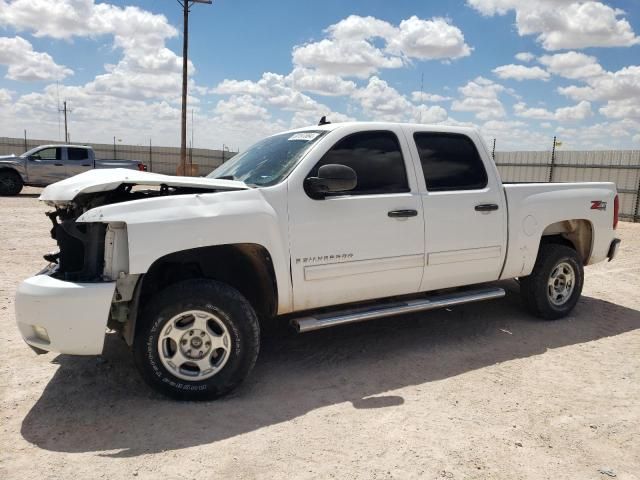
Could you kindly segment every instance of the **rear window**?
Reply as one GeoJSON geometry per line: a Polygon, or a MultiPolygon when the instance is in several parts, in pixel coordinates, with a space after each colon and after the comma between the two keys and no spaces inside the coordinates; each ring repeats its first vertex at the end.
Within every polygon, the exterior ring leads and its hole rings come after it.
{"type": "Polygon", "coordinates": [[[482,161],[473,141],[464,134],[424,132],[416,132],[414,137],[427,187],[429,191],[471,190],[485,188],[487,184],[487,174],[482,161]]]}
{"type": "Polygon", "coordinates": [[[79,148],[68,148],[67,151],[68,160],[75,160],[79,161],[81,160],[85,160],[89,158],[87,149],[79,148]]]}

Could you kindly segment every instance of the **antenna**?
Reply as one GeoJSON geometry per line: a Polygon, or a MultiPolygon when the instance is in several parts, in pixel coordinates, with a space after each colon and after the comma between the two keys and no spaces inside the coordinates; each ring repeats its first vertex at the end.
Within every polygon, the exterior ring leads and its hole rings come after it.
{"type": "Polygon", "coordinates": [[[326,116],[322,116],[318,124],[320,126],[328,124],[332,123],[331,122],[327,120],[326,116]]]}
{"type": "MultiPolygon", "coordinates": [[[[422,72],[421,76],[420,95],[420,101],[423,102],[423,91],[424,77],[424,73],[422,72]]],[[[422,113],[423,109],[421,107],[420,110],[420,114],[419,123],[422,123],[422,113]]]]}
{"type": "Polygon", "coordinates": [[[59,87],[59,81],[56,81],[57,104],[57,109],[59,114],[57,120],[58,118],[58,139],[61,135],[60,114],[61,111],[60,106],[59,87]]]}

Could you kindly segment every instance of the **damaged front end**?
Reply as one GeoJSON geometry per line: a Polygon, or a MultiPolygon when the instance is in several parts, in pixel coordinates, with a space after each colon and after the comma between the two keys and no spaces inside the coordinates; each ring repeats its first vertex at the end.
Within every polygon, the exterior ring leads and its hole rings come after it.
{"type": "Polygon", "coordinates": [[[110,191],[80,194],[71,201],[60,203],[47,202],[56,207],[54,211],[46,213],[52,223],[51,236],[57,243],[60,250],[56,253],[51,253],[44,256],[45,260],[56,265],[54,277],[65,281],[84,282],[91,282],[117,279],[121,272],[107,262],[117,256],[112,251],[114,246],[108,240],[111,226],[105,223],[80,223],[76,220],[85,212],[100,206],[166,196],[205,193],[210,193],[211,190],[189,187],[172,187],[164,184],[144,189],[131,184],[122,184],[110,191]],[[105,240],[107,243],[105,252],[105,240]]]}
{"type": "Polygon", "coordinates": [[[52,276],[65,281],[82,282],[101,281],[103,276],[104,266],[104,253],[107,225],[100,223],[77,224],[76,218],[66,209],[59,208],[46,214],[53,224],[51,231],[51,236],[57,243],[59,247],[59,252],[44,255],[45,260],[58,265],[52,276]]]}

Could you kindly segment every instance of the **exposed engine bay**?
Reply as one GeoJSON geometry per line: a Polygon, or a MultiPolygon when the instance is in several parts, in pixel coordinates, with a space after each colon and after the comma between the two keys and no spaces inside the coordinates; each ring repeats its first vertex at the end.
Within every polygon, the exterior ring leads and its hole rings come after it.
{"type": "Polygon", "coordinates": [[[44,259],[59,266],[53,276],[65,281],[86,282],[103,281],[106,223],[77,223],[76,219],[89,210],[101,206],[159,197],[203,193],[212,193],[216,191],[209,188],[177,187],[163,184],[153,188],[139,187],[134,184],[122,184],[113,190],[102,192],[80,194],[70,202],[58,207],[53,211],[46,213],[52,223],[51,236],[58,244],[59,252],[45,255],[44,259]]]}

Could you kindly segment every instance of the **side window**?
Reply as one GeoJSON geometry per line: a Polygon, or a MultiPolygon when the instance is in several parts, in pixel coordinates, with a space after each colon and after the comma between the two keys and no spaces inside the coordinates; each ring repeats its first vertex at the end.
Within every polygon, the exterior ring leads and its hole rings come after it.
{"type": "Polygon", "coordinates": [[[387,131],[370,131],[350,135],[337,142],[323,157],[309,174],[309,176],[316,176],[319,168],[324,165],[331,164],[341,164],[351,168],[357,173],[357,187],[347,194],[382,194],[408,192],[409,190],[405,165],[398,139],[394,133],[387,131]]]}
{"type": "Polygon", "coordinates": [[[67,148],[67,154],[68,160],[75,161],[80,161],[88,159],[88,156],[87,149],[79,148],[67,148]]]}
{"type": "Polygon", "coordinates": [[[53,148],[46,148],[35,153],[36,156],[43,160],[61,160],[61,149],[52,147],[53,148]]]}
{"type": "Polygon", "coordinates": [[[465,135],[461,134],[416,132],[414,136],[428,191],[474,190],[486,187],[487,183],[487,174],[482,161],[473,141],[465,135]]]}

